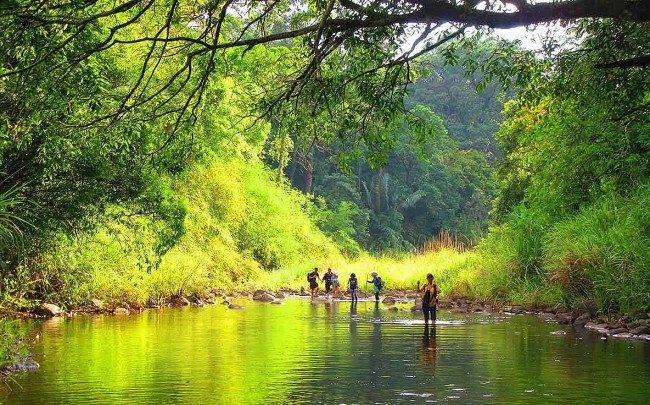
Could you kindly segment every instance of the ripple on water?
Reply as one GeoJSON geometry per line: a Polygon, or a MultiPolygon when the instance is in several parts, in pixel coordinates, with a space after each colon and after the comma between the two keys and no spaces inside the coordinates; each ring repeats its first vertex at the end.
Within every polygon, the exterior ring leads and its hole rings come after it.
{"type": "Polygon", "coordinates": [[[650,351],[646,343],[633,344],[612,340],[603,341],[596,337],[578,341],[570,328],[564,337],[551,335],[559,327],[527,315],[499,319],[485,314],[453,314],[441,311],[435,327],[425,327],[421,314],[404,311],[385,311],[371,302],[310,304],[308,300],[287,299],[282,307],[242,300],[247,309],[235,312],[219,305],[198,309],[167,309],[130,317],[89,317],[43,324],[33,350],[41,367],[38,372],[15,376],[19,387],[0,397],[3,404],[83,403],[146,404],[175,403],[382,403],[454,401],[465,403],[545,403],[550,395],[555,402],[578,403],[587,399],[593,403],[644,403],[648,395],[641,381],[650,380],[650,351]],[[566,381],[572,381],[572,390],[566,390],[566,381]]]}

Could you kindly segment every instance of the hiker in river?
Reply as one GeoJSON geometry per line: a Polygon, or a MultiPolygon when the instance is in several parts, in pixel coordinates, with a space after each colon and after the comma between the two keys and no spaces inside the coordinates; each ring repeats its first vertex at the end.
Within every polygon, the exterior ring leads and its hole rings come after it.
{"type": "Polygon", "coordinates": [[[332,294],[333,296],[340,292],[340,284],[339,277],[337,272],[333,272],[332,275],[332,294]]]}
{"type": "Polygon", "coordinates": [[[358,301],[358,281],[356,277],[355,273],[351,273],[350,277],[347,284],[348,291],[350,292],[351,296],[351,298],[353,302],[358,301]]]}
{"type": "Polygon", "coordinates": [[[424,314],[425,324],[428,324],[429,319],[431,319],[434,325],[437,318],[437,303],[440,290],[434,280],[434,276],[430,273],[426,275],[427,282],[420,289],[420,281],[417,282],[417,292],[423,292],[422,301],[422,310],[424,314]]]}
{"type": "Polygon", "coordinates": [[[318,269],[316,266],[313,271],[309,273],[307,278],[309,282],[309,286],[311,291],[311,295],[312,299],[316,296],[319,290],[318,282],[320,281],[320,277],[319,274],[318,269]]]}
{"type": "Polygon", "coordinates": [[[331,290],[332,284],[333,273],[331,268],[328,268],[327,271],[322,278],[323,281],[325,285],[325,291],[328,296],[329,296],[331,290]]]}
{"type": "Polygon", "coordinates": [[[379,301],[379,294],[381,290],[383,287],[383,282],[381,278],[376,272],[372,272],[371,275],[372,276],[372,280],[367,280],[367,283],[372,283],[373,285],[373,289],[376,301],[379,301]]]}

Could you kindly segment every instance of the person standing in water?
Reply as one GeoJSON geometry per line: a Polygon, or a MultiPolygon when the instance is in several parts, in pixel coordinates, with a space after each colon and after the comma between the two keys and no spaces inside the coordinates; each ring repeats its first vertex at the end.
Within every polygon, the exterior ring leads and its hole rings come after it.
{"type": "Polygon", "coordinates": [[[309,286],[311,291],[311,295],[312,299],[317,295],[319,289],[318,282],[320,281],[320,277],[316,266],[313,271],[309,273],[307,278],[309,282],[309,286]]]}
{"type": "Polygon", "coordinates": [[[420,282],[418,279],[417,286],[417,291],[423,293],[422,300],[422,310],[424,314],[425,320],[425,324],[428,324],[429,319],[431,319],[434,325],[437,318],[437,298],[440,292],[440,291],[437,285],[433,280],[433,275],[430,273],[426,275],[427,283],[420,288],[420,282]]]}
{"type": "Polygon", "coordinates": [[[381,278],[376,272],[371,272],[372,280],[367,281],[367,283],[372,283],[375,297],[375,301],[379,301],[379,294],[383,286],[383,282],[381,278]]]}
{"type": "Polygon", "coordinates": [[[333,274],[331,268],[328,268],[327,271],[322,278],[323,283],[324,281],[325,287],[325,291],[328,297],[331,291],[333,274]]]}
{"type": "Polygon", "coordinates": [[[339,277],[337,272],[333,272],[332,275],[332,294],[333,296],[337,295],[340,291],[340,284],[339,277]]]}
{"type": "Polygon", "coordinates": [[[352,301],[358,301],[358,281],[356,277],[355,273],[352,273],[348,281],[347,286],[349,293],[350,291],[352,301]]]}

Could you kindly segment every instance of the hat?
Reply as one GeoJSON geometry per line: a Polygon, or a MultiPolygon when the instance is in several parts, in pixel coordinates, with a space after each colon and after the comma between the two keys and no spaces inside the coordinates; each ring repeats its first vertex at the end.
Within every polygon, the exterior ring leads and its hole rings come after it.
{"type": "Polygon", "coordinates": [[[372,272],[371,275],[371,276],[376,277],[378,274],[376,272],[372,272]]]}

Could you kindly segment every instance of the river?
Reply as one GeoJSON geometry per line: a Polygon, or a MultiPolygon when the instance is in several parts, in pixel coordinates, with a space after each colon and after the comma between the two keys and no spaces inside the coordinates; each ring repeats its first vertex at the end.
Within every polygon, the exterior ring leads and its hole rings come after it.
{"type": "Polygon", "coordinates": [[[648,403],[650,392],[650,343],[615,340],[551,323],[530,315],[455,314],[441,310],[436,327],[425,327],[421,315],[411,313],[405,303],[398,311],[389,311],[384,304],[339,302],[311,304],[308,299],[291,298],[278,305],[239,300],[246,308],[234,311],[223,305],[152,310],[129,316],[89,315],[45,320],[36,324],[30,334],[35,339],[30,349],[41,366],[39,371],[17,374],[0,395],[3,404],[275,404],[324,403],[328,404],[417,403],[537,404],[554,403],[648,403]]]}

